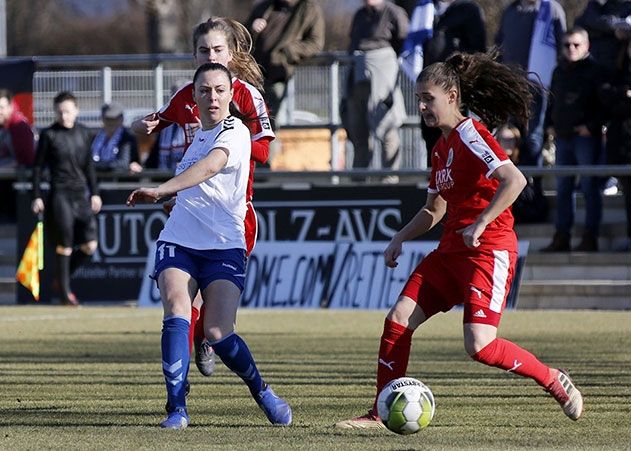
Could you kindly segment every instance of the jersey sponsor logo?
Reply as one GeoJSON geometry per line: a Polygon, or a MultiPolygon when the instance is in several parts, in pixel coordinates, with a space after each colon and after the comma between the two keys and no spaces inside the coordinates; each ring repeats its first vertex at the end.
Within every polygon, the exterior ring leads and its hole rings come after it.
{"type": "Polygon", "coordinates": [[[266,130],[270,130],[271,128],[271,124],[269,120],[265,118],[264,118],[260,120],[261,126],[262,128],[266,130]]]}
{"type": "Polygon", "coordinates": [[[453,187],[455,183],[451,175],[451,168],[445,168],[437,171],[436,174],[436,181],[435,179],[437,190],[442,191],[447,190],[453,187]]]}
{"type": "Polygon", "coordinates": [[[195,107],[194,105],[186,104],[184,107],[185,110],[189,110],[192,114],[195,107]]]}

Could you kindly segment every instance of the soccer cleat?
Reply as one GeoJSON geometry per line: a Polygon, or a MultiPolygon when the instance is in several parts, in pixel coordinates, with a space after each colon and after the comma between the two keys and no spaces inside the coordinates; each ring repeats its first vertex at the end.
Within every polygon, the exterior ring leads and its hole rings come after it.
{"type": "Polygon", "coordinates": [[[385,426],[379,417],[370,409],[367,414],[351,419],[338,422],[335,425],[336,428],[345,429],[380,429],[385,428],[385,426]]]}
{"type": "Polygon", "coordinates": [[[575,421],[580,417],[583,411],[583,398],[579,390],[573,384],[569,376],[565,371],[558,369],[558,373],[551,384],[545,390],[550,393],[561,406],[565,414],[571,419],[575,421]]]}
{"type": "Polygon", "coordinates": [[[290,425],[292,421],[292,412],[288,403],[284,400],[276,395],[270,387],[266,385],[264,389],[255,397],[256,402],[266,415],[268,419],[272,424],[285,425],[290,425]]]}
{"type": "Polygon", "coordinates": [[[190,421],[189,417],[185,408],[178,408],[168,414],[167,418],[160,423],[161,428],[178,430],[185,429],[188,425],[190,421]]]}
{"type": "MultiPolygon", "coordinates": [[[[167,413],[168,414],[173,412],[174,410],[174,408],[169,404],[168,399],[165,405],[165,410],[167,413]]],[[[188,396],[190,392],[190,384],[187,379],[185,383],[185,397],[189,397],[188,396]]]]}
{"type": "Polygon", "coordinates": [[[80,303],[74,293],[70,292],[69,292],[64,296],[63,294],[61,298],[61,303],[62,305],[71,306],[73,307],[80,306],[80,303]]]}
{"type": "Polygon", "coordinates": [[[195,352],[195,363],[200,373],[207,377],[213,374],[215,366],[215,354],[212,347],[207,340],[195,338],[194,340],[195,352]]]}

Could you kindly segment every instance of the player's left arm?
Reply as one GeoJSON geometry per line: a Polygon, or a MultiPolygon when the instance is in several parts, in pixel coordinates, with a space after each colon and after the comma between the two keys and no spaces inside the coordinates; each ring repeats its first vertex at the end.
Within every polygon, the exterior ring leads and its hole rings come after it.
{"type": "Polygon", "coordinates": [[[266,163],[269,157],[269,150],[270,142],[275,138],[268,136],[263,136],[258,139],[252,141],[251,155],[251,159],[257,162],[262,164],[266,163]]]}
{"type": "Polygon", "coordinates": [[[515,201],[527,183],[525,176],[521,172],[512,162],[508,162],[499,166],[491,173],[490,177],[499,181],[499,185],[495,193],[488,206],[483,210],[474,223],[465,228],[457,232],[462,233],[465,244],[469,247],[475,248],[480,245],[479,238],[482,234],[489,223],[493,221],[515,201]]]}

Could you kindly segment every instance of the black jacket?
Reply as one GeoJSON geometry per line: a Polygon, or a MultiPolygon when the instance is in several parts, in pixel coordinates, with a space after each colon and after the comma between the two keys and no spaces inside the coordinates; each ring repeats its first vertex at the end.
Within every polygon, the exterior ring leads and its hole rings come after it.
{"type": "Polygon", "coordinates": [[[625,59],[624,70],[619,71],[610,83],[605,83],[602,87],[600,91],[601,102],[607,106],[606,111],[608,121],[607,128],[607,162],[610,164],[631,164],[631,68],[627,57],[625,59]]]}
{"type": "Polygon", "coordinates": [[[444,61],[455,51],[461,51],[467,53],[486,52],[486,32],[483,12],[479,5],[470,0],[455,0],[435,21],[433,31],[433,37],[424,44],[424,65],[426,66],[435,62],[444,61]]]}
{"type": "Polygon", "coordinates": [[[579,61],[572,63],[565,61],[560,62],[554,70],[550,89],[550,93],[545,123],[546,127],[553,126],[557,136],[566,140],[576,135],[574,128],[581,125],[586,125],[593,136],[601,135],[602,124],[604,126],[603,109],[599,100],[599,90],[608,78],[606,70],[595,61],[592,57],[588,57],[579,61]]]}
{"type": "Polygon", "coordinates": [[[93,132],[81,124],[77,124],[71,129],[65,128],[59,124],[55,123],[41,132],[38,144],[33,174],[33,198],[41,197],[40,183],[42,179],[42,172],[45,167],[49,167],[50,175],[51,191],[80,192],[88,191],[90,195],[98,195],[97,180],[92,158],[90,145],[94,136],[93,132]]]}

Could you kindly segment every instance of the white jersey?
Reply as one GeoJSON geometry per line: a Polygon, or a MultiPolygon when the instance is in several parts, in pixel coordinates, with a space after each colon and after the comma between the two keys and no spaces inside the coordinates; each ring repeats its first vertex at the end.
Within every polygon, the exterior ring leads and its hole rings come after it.
{"type": "Polygon", "coordinates": [[[227,164],[223,169],[212,177],[193,187],[178,192],[176,203],[159,237],[160,240],[199,250],[240,248],[245,249],[244,228],[244,220],[246,212],[246,189],[250,168],[251,142],[249,129],[237,118],[230,115],[215,127],[209,130],[198,130],[195,135],[193,141],[176,169],[176,175],[183,172],[198,161],[204,158],[215,148],[226,148],[229,153],[227,164]]]}

